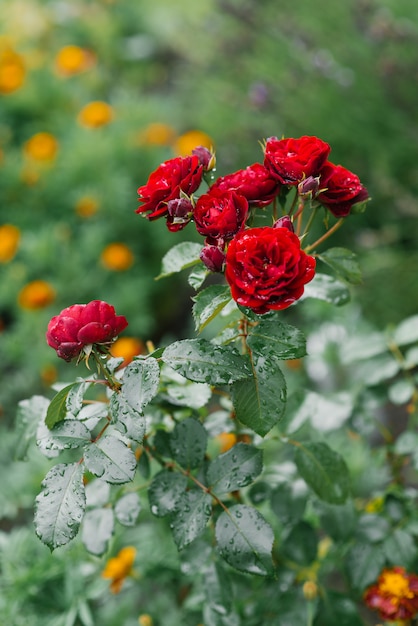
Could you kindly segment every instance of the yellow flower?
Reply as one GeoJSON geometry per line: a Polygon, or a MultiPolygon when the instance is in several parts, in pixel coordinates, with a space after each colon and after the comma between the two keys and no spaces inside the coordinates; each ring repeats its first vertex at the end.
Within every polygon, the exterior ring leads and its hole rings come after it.
{"type": "Polygon", "coordinates": [[[12,93],[21,87],[25,81],[26,71],[22,57],[11,48],[8,47],[0,51],[0,94],[8,94],[12,93]]]}
{"type": "Polygon", "coordinates": [[[20,236],[20,230],[15,226],[11,224],[5,224],[0,227],[0,263],[6,263],[12,260],[16,253],[19,244],[20,236]]]}
{"type": "Polygon", "coordinates": [[[152,617],[148,614],[141,614],[138,618],[138,622],[140,626],[153,626],[153,621],[152,617]]]}
{"type": "Polygon", "coordinates": [[[83,218],[88,218],[95,214],[99,207],[99,203],[97,199],[92,196],[86,196],[88,195],[82,197],[76,202],[75,206],[75,210],[78,215],[83,218]]]}
{"type": "Polygon", "coordinates": [[[365,511],[368,513],[376,513],[380,512],[383,508],[384,503],[384,499],[383,496],[378,496],[374,498],[370,500],[369,500],[365,506],[365,511]]]}
{"type": "Polygon", "coordinates": [[[91,52],[76,45],[67,45],[60,49],[55,59],[55,66],[58,73],[65,77],[74,75],[82,72],[89,68],[94,62],[94,57],[91,52]]]}
{"type": "Polygon", "coordinates": [[[39,132],[32,136],[24,145],[24,151],[26,156],[36,161],[40,161],[45,162],[54,160],[58,151],[58,143],[55,137],[51,134],[47,132],[39,132]]]}
{"type": "Polygon", "coordinates": [[[165,123],[150,123],[145,129],[138,134],[138,142],[141,144],[150,145],[167,146],[172,144],[175,139],[176,134],[173,128],[165,123]]]}
{"type": "Polygon", "coordinates": [[[101,258],[102,265],[108,269],[114,271],[124,271],[129,269],[132,265],[135,257],[129,247],[122,243],[115,242],[110,244],[102,251],[101,258]]]}
{"type": "Polygon", "coordinates": [[[143,352],[144,347],[142,342],[138,339],[133,337],[120,337],[115,341],[111,347],[110,351],[113,357],[124,357],[124,361],[121,366],[124,367],[132,361],[133,357],[143,352]]]}
{"type": "Polygon", "coordinates": [[[24,309],[33,310],[44,308],[53,302],[55,298],[55,291],[49,283],[43,280],[34,280],[23,287],[19,293],[18,300],[19,305],[24,309]]]}
{"type": "Polygon", "coordinates": [[[136,549],[132,546],[128,546],[121,549],[117,556],[110,559],[107,563],[105,568],[102,573],[102,578],[111,579],[110,588],[113,593],[119,593],[126,578],[133,574],[133,566],[136,554],[136,549]]]}
{"type": "Polygon", "coordinates": [[[313,581],[311,580],[307,580],[303,585],[303,589],[302,587],[304,597],[306,600],[311,601],[315,599],[318,595],[318,588],[317,584],[313,581]]]}
{"type": "Polygon", "coordinates": [[[235,434],[230,432],[223,432],[218,434],[215,438],[220,447],[220,453],[226,452],[234,446],[237,441],[237,438],[235,434]]]}
{"type": "Polygon", "coordinates": [[[179,136],[173,145],[173,149],[176,155],[182,156],[186,156],[191,154],[194,148],[201,146],[211,149],[214,145],[212,140],[207,134],[202,131],[196,130],[191,130],[179,136]]]}
{"type": "Polygon", "coordinates": [[[78,116],[78,122],[83,126],[90,128],[97,128],[106,125],[112,121],[114,116],[113,108],[105,102],[101,101],[92,101],[83,107],[78,116]]]}

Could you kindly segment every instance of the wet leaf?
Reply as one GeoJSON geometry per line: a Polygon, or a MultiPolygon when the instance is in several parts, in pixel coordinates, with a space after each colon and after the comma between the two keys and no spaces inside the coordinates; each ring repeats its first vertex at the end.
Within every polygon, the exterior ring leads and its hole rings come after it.
{"type": "Polygon", "coordinates": [[[51,431],[41,422],[37,432],[37,445],[42,452],[47,454],[51,451],[76,448],[86,444],[91,438],[90,432],[82,422],[72,419],[68,419],[58,423],[51,431]]]}
{"type": "Polygon", "coordinates": [[[129,438],[138,443],[142,443],[146,428],[146,421],[144,415],[131,406],[130,404],[122,393],[115,393],[111,396],[110,403],[110,409],[113,422],[116,428],[125,434],[129,438]]]}
{"type": "Polygon", "coordinates": [[[206,451],[208,435],[205,429],[200,422],[192,418],[188,418],[177,424],[170,436],[170,448],[174,459],[185,469],[192,469],[198,467],[203,461],[206,451]]]}
{"type": "Polygon", "coordinates": [[[174,342],[164,350],[162,357],[163,361],[186,378],[195,382],[200,382],[215,385],[230,384],[237,380],[244,379],[252,374],[247,360],[232,346],[222,346],[216,345],[204,339],[192,339],[174,342]]]}
{"type": "Polygon", "coordinates": [[[271,574],[273,570],[273,565],[271,556],[274,538],[273,530],[270,525],[257,510],[250,506],[238,504],[230,508],[228,512],[223,511],[216,522],[216,537],[220,554],[230,565],[238,570],[251,574],[266,575],[271,574]]]}
{"type": "Polygon", "coordinates": [[[173,537],[178,549],[181,550],[204,532],[212,511],[212,499],[211,495],[201,489],[192,489],[181,493],[176,503],[175,508],[170,521],[170,527],[172,531],[173,537]]]}
{"type": "Polygon", "coordinates": [[[206,405],[212,395],[212,391],[209,385],[202,383],[194,383],[187,381],[187,384],[175,384],[169,385],[166,391],[170,403],[180,406],[190,407],[188,408],[198,409],[206,405]]]}
{"type": "Polygon", "coordinates": [[[127,445],[117,438],[111,435],[107,435],[99,439],[96,443],[92,443],[86,446],[84,453],[84,461],[88,470],[93,474],[112,484],[117,484],[129,482],[133,480],[136,468],[136,459],[132,450],[127,445]]]}
{"type": "Polygon", "coordinates": [[[151,356],[145,359],[134,360],[125,368],[122,380],[122,387],[121,394],[131,408],[142,414],[143,409],[152,399],[157,394],[160,377],[160,368],[157,360],[151,356]]]}
{"type": "Polygon", "coordinates": [[[325,443],[321,442],[312,442],[314,443],[299,444],[296,450],[295,457],[295,462],[299,472],[302,477],[315,493],[318,497],[327,502],[335,504],[343,504],[349,495],[350,487],[350,479],[347,465],[342,457],[325,443]]]}
{"type": "Polygon", "coordinates": [[[34,437],[38,427],[38,423],[43,423],[50,403],[49,399],[39,395],[35,395],[28,399],[21,400],[18,405],[16,420],[17,441],[15,453],[16,460],[25,460],[28,448],[34,437]]]}
{"type": "Polygon", "coordinates": [[[163,517],[174,511],[178,500],[185,491],[187,486],[187,478],[181,474],[165,469],[155,475],[148,490],[148,496],[152,514],[158,517],[163,517]]]}
{"type": "Polygon", "coordinates": [[[69,414],[70,412],[73,416],[77,416],[83,407],[84,394],[90,385],[87,381],[81,380],[72,386],[67,396],[66,403],[69,414]]]}
{"type": "Polygon", "coordinates": [[[339,247],[335,247],[329,249],[317,256],[321,260],[334,270],[337,275],[352,284],[357,284],[361,283],[361,271],[357,260],[357,256],[351,251],[347,249],[339,247]]]}
{"type": "Polygon", "coordinates": [[[210,463],[207,472],[207,479],[212,492],[218,495],[239,489],[252,483],[261,472],[263,468],[262,451],[255,447],[244,443],[238,443],[225,453],[220,455],[210,463]]]}
{"type": "Polygon", "coordinates": [[[156,280],[169,276],[174,273],[179,272],[199,262],[202,245],[192,242],[181,242],[170,249],[165,255],[162,260],[161,273],[157,276],[156,280]]]}
{"type": "Polygon", "coordinates": [[[141,510],[141,504],[140,499],[137,493],[128,493],[119,498],[114,507],[116,517],[119,522],[120,523],[125,526],[133,526],[135,525],[139,514],[141,510]]]}
{"type": "Polygon", "coordinates": [[[263,437],[282,419],[286,405],[286,382],[279,365],[280,361],[275,357],[253,351],[251,356],[253,369],[253,376],[244,380],[235,382],[231,389],[233,403],[237,419],[263,437]]]}
{"type": "Polygon", "coordinates": [[[35,516],[35,528],[38,536],[51,550],[66,544],[74,538],[78,532],[84,513],[86,500],[83,482],[83,469],[81,463],[58,464],[49,471],[42,483],[42,490],[36,499],[35,516]]]}
{"type": "Polygon", "coordinates": [[[228,286],[220,285],[211,285],[197,294],[193,299],[194,303],[192,311],[195,324],[195,329],[199,332],[220,312],[231,299],[231,294],[228,286]]]}
{"type": "Polygon", "coordinates": [[[316,273],[314,278],[309,284],[305,285],[304,292],[302,299],[311,298],[319,299],[338,306],[346,304],[350,299],[350,293],[346,285],[340,281],[328,275],[324,274],[316,273]]]}
{"type": "Polygon", "coordinates": [[[275,356],[280,359],[295,359],[304,357],[306,354],[306,339],[302,332],[298,329],[290,325],[274,320],[263,320],[251,329],[247,338],[247,343],[251,350],[261,353],[265,350],[274,351],[275,356]]]}
{"type": "Polygon", "coordinates": [[[112,509],[108,508],[98,508],[86,512],[83,521],[81,536],[82,542],[89,553],[100,556],[107,550],[109,541],[112,536],[114,528],[114,518],[112,509]]]}
{"type": "Polygon", "coordinates": [[[67,407],[67,398],[70,392],[75,385],[79,386],[79,383],[72,383],[59,391],[54,397],[51,401],[46,414],[45,423],[49,429],[52,429],[55,425],[64,420],[66,416],[69,411],[67,407]]]}
{"type": "Polygon", "coordinates": [[[210,606],[211,610],[220,615],[224,616],[231,612],[232,606],[232,591],[230,581],[221,565],[215,561],[205,567],[203,575],[205,595],[207,604],[210,606]]]}

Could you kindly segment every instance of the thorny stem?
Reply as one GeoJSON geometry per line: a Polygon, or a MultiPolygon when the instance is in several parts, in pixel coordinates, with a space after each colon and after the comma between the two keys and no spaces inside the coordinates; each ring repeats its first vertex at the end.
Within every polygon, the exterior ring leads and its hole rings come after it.
{"type": "Polygon", "coordinates": [[[305,252],[309,252],[311,250],[315,248],[319,245],[323,243],[323,242],[340,228],[344,221],[344,218],[340,218],[329,230],[312,244],[308,246],[305,248],[305,252]]]}

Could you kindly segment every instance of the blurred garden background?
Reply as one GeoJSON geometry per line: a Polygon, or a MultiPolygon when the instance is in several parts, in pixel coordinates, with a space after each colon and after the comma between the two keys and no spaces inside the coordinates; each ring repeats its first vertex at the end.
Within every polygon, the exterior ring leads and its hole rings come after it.
{"type": "MultiPolygon", "coordinates": [[[[362,284],[353,289],[352,301],[341,315],[368,331],[383,330],[418,312],[418,104],[418,3],[414,0],[347,0],[343,2],[272,0],[153,0],[2,0],[0,14],[0,448],[1,452],[0,523],[4,533],[2,554],[19,556],[4,574],[16,593],[0,601],[0,612],[12,614],[24,596],[26,609],[37,606],[31,625],[90,624],[87,611],[68,617],[74,598],[86,591],[77,587],[78,571],[88,578],[90,566],[73,552],[45,566],[50,554],[37,540],[31,527],[32,503],[48,462],[33,452],[30,466],[14,460],[16,435],[13,429],[18,402],[34,394],[50,395],[50,384],[73,378],[73,368],[58,360],[44,340],[48,320],[67,306],[99,298],[109,302],[130,321],[119,348],[120,354],[137,353],[148,339],[158,344],[191,334],[190,293],[181,276],[157,281],[162,255],[175,243],[196,237],[191,230],[170,234],[162,220],[151,225],[137,214],[137,189],[163,160],[188,153],[197,145],[214,146],[219,176],[263,159],[259,142],[268,137],[315,135],[331,144],[333,163],[342,163],[359,176],[373,198],[364,214],[351,216],[344,229],[333,238],[333,245],[343,245],[357,252],[363,273],[362,284]],[[65,587],[59,598],[50,594],[56,579],[65,587]]],[[[124,610],[113,598],[96,617],[102,625],[130,624],[131,603],[124,610]]],[[[168,537],[158,539],[168,581],[171,575],[170,560],[176,558],[168,537]]],[[[89,587],[90,598],[99,597],[103,580],[89,587]]],[[[28,625],[24,615],[7,625],[28,625]]],[[[178,616],[163,625],[182,623],[178,616]]]]}

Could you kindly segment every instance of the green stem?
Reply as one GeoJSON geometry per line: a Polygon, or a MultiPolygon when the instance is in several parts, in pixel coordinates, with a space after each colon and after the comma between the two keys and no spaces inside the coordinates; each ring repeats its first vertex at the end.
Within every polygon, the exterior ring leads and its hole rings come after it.
{"type": "Polygon", "coordinates": [[[302,237],[308,233],[317,214],[319,206],[313,208],[310,216],[303,232],[302,237]]]}
{"type": "Polygon", "coordinates": [[[291,216],[294,210],[297,203],[298,197],[298,190],[296,186],[295,191],[295,195],[291,205],[290,209],[288,213],[288,216],[291,216]]]}
{"type": "Polygon", "coordinates": [[[344,221],[344,218],[340,218],[329,230],[312,244],[306,247],[304,251],[307,252],[315,248],[319,245],[334,233],[340,228],[344,221]]]}
{"type": "Polygon", "coordinates": [[[107,368],[100,354],[97,353],[95,349],[92,350],[93,357],[95,360],[99,370],[103,375],[106,381],[110,388],[114,391],[119,392],[121,388],[121,383],[114,378],[110,373],[107,368]]]}

